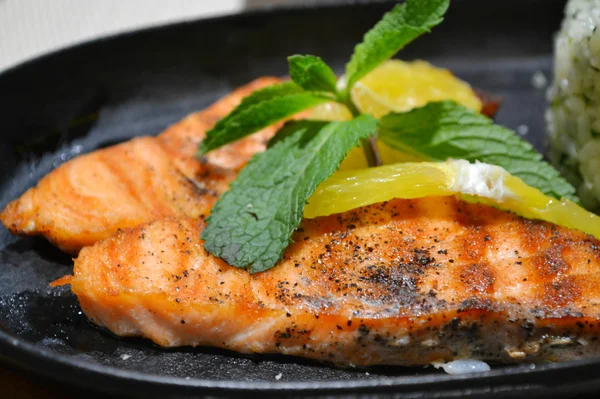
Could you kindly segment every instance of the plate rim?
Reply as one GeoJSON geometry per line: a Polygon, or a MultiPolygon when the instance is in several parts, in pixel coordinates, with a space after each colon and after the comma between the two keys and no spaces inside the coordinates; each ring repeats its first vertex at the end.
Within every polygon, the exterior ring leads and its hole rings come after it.
{"type": "Polygon", "coordinates": [[[166,389],[170,392],[177,390],[224,390],[248,392],[270,391],[268,392],[317,393],[331,392],[337,394],[355,392],[360,390],[381,391],[416,388],[436,388],[432,384],[445,386],[456,389],[463,382],[473,383],[467,388],[471,390],[493,386],[500,382],[504,385],[529,389],[540,388],[540,384],[527,381],[527,377],[551,372],[560,374],[566,369],[585,369],[596,366],[598,370],[596,378],[586,378],[586,381],[596,381],[600,384],[600,358],[594,358],[543,364],[524,363],[480,373],[463,375],[431,374],[420,376],[399,376],[368,379],[325,381],[278,382],[264,381],[240,381],[185,378],[152,374],[105,365],[62,354],[47,348],[20,339],[0,330],[0,343],[7,343],[14,353],[24,354],[34,360],[42,360],[50,367],[32,368],[30,364],[12,358],[9,353],[2,353],[2,357],[9,362],[31,371],[54,379],[89,387],[89,385],[64,376],[64,371],[86,372],[93,378],[112,380],[117,379],[121,386],[132,384],[143,384],[147,387],[166,389]],[[513,384],[509,381],[501,381],[507,377],[520,377],[526,379],[513,384]]]}

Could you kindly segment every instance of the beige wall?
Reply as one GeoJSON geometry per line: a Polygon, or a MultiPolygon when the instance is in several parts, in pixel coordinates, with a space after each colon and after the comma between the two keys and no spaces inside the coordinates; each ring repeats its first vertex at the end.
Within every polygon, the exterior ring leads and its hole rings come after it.
{"type": "Polygon", "coordinates": [[[94,38],[143,27],[172,22],[239,11],[244,8],[245,0],[0,0],[0,71],[6,68],[50,51],[94,38]]]}

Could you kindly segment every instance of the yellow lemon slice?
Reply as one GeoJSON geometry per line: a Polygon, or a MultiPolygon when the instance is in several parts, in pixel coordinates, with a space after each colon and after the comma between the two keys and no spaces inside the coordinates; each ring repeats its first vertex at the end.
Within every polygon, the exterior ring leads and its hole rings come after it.
{"type": "MultiPolygon", "coordinates": [[[[482,107],[481,101],[469,84],[459,79],[446,69],[436,67],[425,61],[418,61],[408,62],[397,60],[391,60],[385,62],[368,74],[353,87],[351,94],[352,99],[360,110],[376,117],[380,117],[392,111],[405,112],[417,107],[423,106],[430,102],[446,100],[453,100],[479,113],[482,107]]],[[[346,120],[351,118],[351,114],[343,105],[330,103],[317,107],[310,116],[315,119],[330,120],[346,120]]]]}
{"type": "MultiPolygon", "coordinates": [[[[362,112],[369,113],[376,117],[382,116],[392,111],[404,112],[434,101],[453,100],[469,108],[479,112],[482,106],[481,101],[469,85],[456,77],[448,70],[435,67],[429,63],[422,61],[407,62],[398,60],[391,60],[384,63],[367,75],[355,85],[351,93],[352,100],[362,112]]],[[[353,117],[346,107],[337,103],[327,103],[314,109],[311,115],[311,119],[328,120],[348,120],[353,117]]],[[[416,159],[397,151],[378,141],[377,145],[383,164],[390,164],[399,162],[418,161],[416,159]]],[[[368,164],[361,149],[353,149],[348,155],[340,167],[341,170],[346,170],[366,168],[368,164]]]]}
{"type": "Polygon", "coordinates": [[[390,60],[381,65],[358,82],[352,91],[352,98],[361,111],[370,113],[376,117],[380,117],[392,111],[405,112],[415,108],[423,106],[430,102],[446,100],[453,100],[477,112],[481,111],[482,103],[469,84],[459,79],[446,69],[436,67],[427,62],[421,61],[406,62],[398,60],[390,60]]]}
{"type": "Polygon", "coordinates": [[[527,218],[542,220],[570,228],[576,229],[600,238],[600,218],[567,199],[558,200],[547,196],[538,190],[525,184],[522,180],[510,174],[501,167],[482,163],[472,164],[464,160],[453,160],[442,163],[428,162],[411,162],[357,170],[339,171],[317,187],[316,191],[309,199],[304,212],[304,217],[311,218],[344,212],[359,207],[398,198],[407,199],[431,196],[441,196],[456,195],[467,201],[482,203],[510,211],[527,218]]]}

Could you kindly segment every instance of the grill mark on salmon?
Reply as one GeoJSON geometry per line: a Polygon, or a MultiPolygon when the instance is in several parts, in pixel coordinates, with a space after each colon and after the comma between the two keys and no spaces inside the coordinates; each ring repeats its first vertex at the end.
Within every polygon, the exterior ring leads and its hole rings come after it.
{"type": "Polygon", "coordinates": [[[200,220],[163,219],[121,233],[83,249],[76,260],[72,287],[89,319],[121,336],[143,336],[162,346],[209,345],[247,353],[279,353],[301,356],[342,365],[371,365],[378,364],[421,365],[434,361],[470,358],[504,362],[564,360],[597,355],[600,330],[600,294],[599,241],[581,232],[526,219],[491,207],[463,202],[453,197],[433,197],[411,200],[397,200],[371,205],[340,214],[303,221],[277,267],[253,276],[206,253],[199,236],[205,224],[200,220]],[[532,230],[552,232],[535,246],[529,236],[532,230]],[[551,265],[558,259],[568,267],[539,267],[540,259],[551,265]]]}
{"type": "Polygon", "coordinates": [[[76,254],[82,247],[108,237],[120,228],[133,227],[140,224],[165,217],[203,217],[209,213],[218,196],[228,189],[229,184],[253,154],[264,150],[266,141],[274,134],[278,126],[272,126],[236,142],[216,150],[199,160],[195,156],[198,144],[216,121],[228,113],[247,95],[253,91],[279,81],[279,79],[264,77],[256,80],[240,88],[203,111],[191,114],[156,137],[141,137],[78,157],[60,166],[39,181],[36,187],[29,189],[18,199],[8,204],[0,215],[0,220],[15,235],[42,235],[65,252],[76,254]]]}

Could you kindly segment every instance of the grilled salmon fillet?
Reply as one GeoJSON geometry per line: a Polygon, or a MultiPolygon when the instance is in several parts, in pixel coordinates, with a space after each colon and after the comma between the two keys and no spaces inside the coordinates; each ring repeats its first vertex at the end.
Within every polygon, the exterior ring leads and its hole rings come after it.
{"type": "Polygon", "coordinates": [[[192,345],[214,346],[245,353],[280,353],[316,359],[342,365],[421,365],[436,361],[469,358],[505,362],[563,360],[597,355],[600,330],[600,241],[583,233],[543,222],[530,220],[485,205],[469,204],[452,197],[432,197],[420,199],[390,201],[331,216],[303,221],[277,267],[253,276],[206,253],[199,237],[205,223],[198,219],[162,219],[117,234],[82,250],[75,262],[74,275],[69,281],[85,313],[93,322],[121,336],[143,336],[165,347],[192,345]]]}
{"type": "Polygon", "coordinates": [[[277,131],[277,125],[214,151],[199,161],[195,156],[198,144],[215,122],[228,113],[247,95],[253,91],[279,81],[275,78],[263,77],[240,88],[203,111],[192,114],[156,137],[141,137],[76,158],[60,166],[39,181],[36,187],[29,189],[18,199],[8,204],[0,215],[0,220],[15,235],[42,235],[65,252],[76,254],[83,247],[111,235],[120,228],[133,227],[145,222],[170,216],[196,218],[208,213],[219,195],[227,189],[229,184],[254,153],[264,150],[266,141],[277,131]]]}

